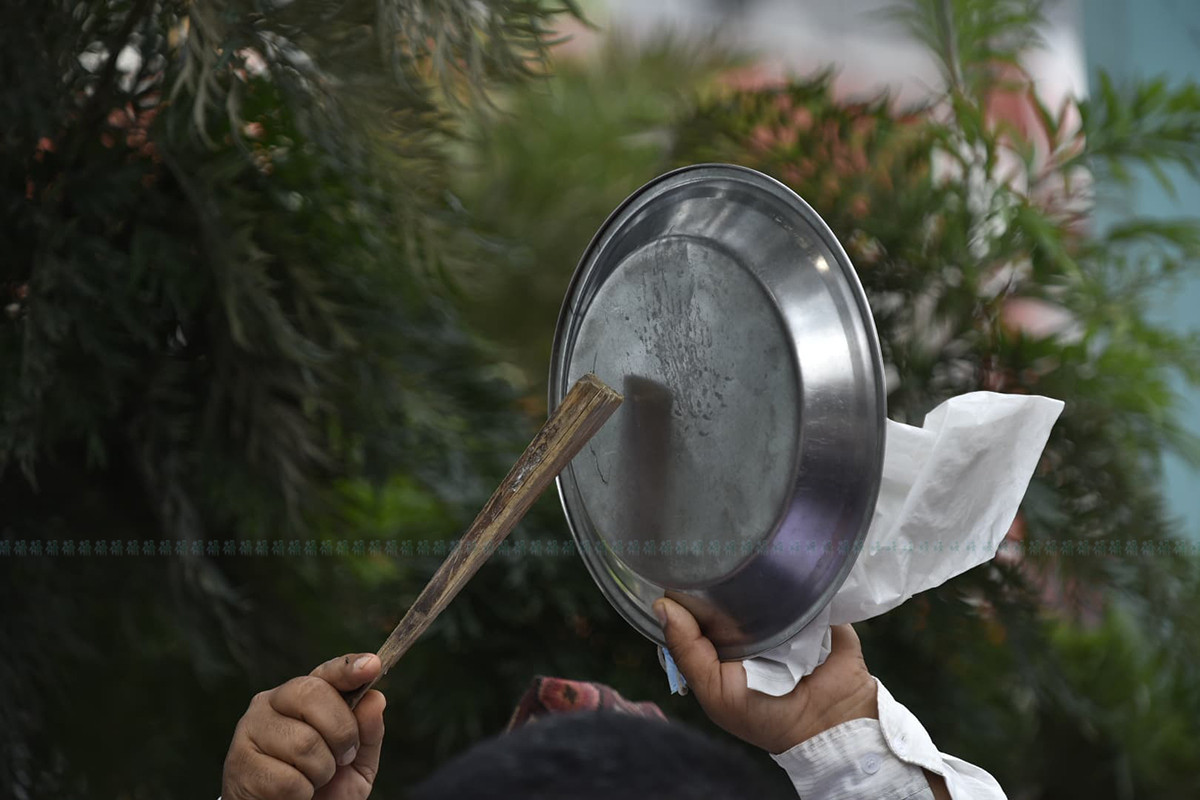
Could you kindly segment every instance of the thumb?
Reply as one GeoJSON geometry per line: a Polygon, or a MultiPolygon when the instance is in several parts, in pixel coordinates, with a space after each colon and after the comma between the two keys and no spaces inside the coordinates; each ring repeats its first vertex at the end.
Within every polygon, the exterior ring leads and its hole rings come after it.
{"type": "Polygon", "coordinates": [[[382,665],[376,654],[347,654],[323,663],[311,672],[311,676],[321,678],[340,691],[346,692],[356,689],[379,676],[382,665]]]}
{"type": "Polygon", "coordinates": [[[663,626],[664,636],[669,653],[690,687],[697,693],[697,697],[702,700],[719,690],[721,679],[721,664],[714,646],[702,633],[694,617],[683,606],[665,597],[654,601],[653,610],[663,626]]]}

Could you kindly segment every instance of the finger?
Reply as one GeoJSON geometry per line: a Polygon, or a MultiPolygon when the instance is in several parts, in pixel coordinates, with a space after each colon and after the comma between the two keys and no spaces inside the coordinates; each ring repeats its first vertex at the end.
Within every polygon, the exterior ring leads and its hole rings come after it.
{"type": "Polygon", "coordinates": [[[337,689],[330,683],[318,677],[308,676],[293,679],[271,692],[269,696],[271,707],[284,716],[299,720],[316,729],[330,749],[339,765],[349,764],[354,760],[359,743],[357,720],[337,689]]]}
{"type": "Polygon", "coordinates": [[[314,794],[314,788],[305,775],[293,766],[260,752],[250,752],[238,760],[238,764],[227,766],[222,795],[227,800],[255,800],[261,798],[270,798],[274,800],[311,800],[314,794]]]}
{"type": "Polygon", "coordinates": [[[305,722],[275,713],[270,719],[264,721],[247,732],[250,739],[260,752],[293,766],[305,775],[315,789],[324,786],[334,775],[337,767],[333,753],[319,732],[305,722]]]}
{"type": "Polygon", "coordinates": [[[358,721],[359,733],[359,751],[351,766],[360,773],[369,784],[373,783],[379,767],[381,748],[384,735],[384,721],[383,714],[386,704],[385,696],[379,691],[373,690],[366,693],[355,709],[354,714],[358,721]]]}
{"type": "Polygon", "coordinates": [[[654,601],[653,610],[663,623],[663,630],[668,650],[677,667],[702,703],[719,695],[721,684],[721,664],[714,646],[702,633],[694,617],[678,603],[664,597],[654,601]]]}
{"type": "Polygon", "coordinates": [[[309,675],[323,679],[341,692],[351,691],[374,679],[379,675],[382,665],[377,655],[366,653],[362,654],[349,654],[332,659],[315,668],[309,675]]]}

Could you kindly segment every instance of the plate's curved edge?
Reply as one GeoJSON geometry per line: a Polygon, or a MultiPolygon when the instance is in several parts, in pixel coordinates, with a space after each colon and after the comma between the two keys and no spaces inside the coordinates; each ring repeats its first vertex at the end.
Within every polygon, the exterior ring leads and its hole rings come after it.
{"type": "MultiPolygon", "coordinates": [[[[702,166],[721,166],[713,164],[685,166],[669,171],[642,185],[622,201],[606,218],[589,241],[572,273],[556,322],[555,334],[550,355],[550,371],[548,383],[548,413],[552,414],[565,395],[564,378],[567,367],[562,354],[570,327],[569,317],[581,285],[586,279],[587,265],[605,237],[612,232],[614,224],[631,207],[651,191],[679,174],[693,171],[702,166]]],[[[658,628],[656,620],[650,619],[648,614],[623,594],[609,592],[605,574],[607,566],[595,551],[595,546],[585,546],[568,503],[562,473],[555,477],[555,485],[568,529],[586,569],[603,596],[633,629],[655,644],[665,647],[665,638],[652,632],[658,628]]]]}
{"type": "Polygon", "coordinates": [[[729,658],[748,658],[760,655],[789,641],[814,620],[833,599],[850,574],[866,539],[882,483],[882,471],[886,441],[887,399],[881,347],[873,315],[866,293],[851,260],[839,241],[822,217],[797,193],[781,181],[756,170],[736,165],[724,165],[738,171],[751,173],[756,177],[772,184],[791,202],[797,203],[803,215],[835,257],[856,303],[871,355],[870,364],[874,377],[876,413],[875,444],[875,464],[867,494],[869,498],[863,505],[863,515],[852,548],[857,556],[845,560],[819,601],[786,632],[778,637],[772,637],[770,646],[755,648],[753,653],[729,658]]]}
{"type": "MultiPolygon", "coordinates": [[[[570,326],[569,317],[580,287],[587,279],[587,265],[616,222],[642,198],[684,174],[704,171],[733,173],[753,184],[769,186],[787,202],[793,204],[835,258],[857,307],[870,354],[870,365],[874,380],[876,412],[875,459],[868,491],[869,499],[864,505],[851,552],[860,553],[867,534],[881,485],[887,414],[887,403],[881,348],[873,315],[865,291],[848,255],[828,225],[806,201],[784,183],[758,170],[736,164],[702,163],[677,168],[662,174],[644,184],[623,200],[605,219],[585,248],[568,284],[556,323],[555,336],[552,343],[548,389],[548,406],[551,414],[565,395],[564,379],[567,366],[562,356],[570,326]]],[[[568,528],[588,572],[609,603],[636,631],[655,644],[665,646],[656,620],[623,594],[609,592],[605,564],[593,547],[585,547],[568,504],[561,473],[555,483],[568,528]]],[[[741,660],[761,655],[789,641],[817,617],[839,591],[856,562],[857,557],[845,559],[819,601],[781,633],[751,647],[733,646],[718,647],[718,656],[723,660],[741,660]]]]}

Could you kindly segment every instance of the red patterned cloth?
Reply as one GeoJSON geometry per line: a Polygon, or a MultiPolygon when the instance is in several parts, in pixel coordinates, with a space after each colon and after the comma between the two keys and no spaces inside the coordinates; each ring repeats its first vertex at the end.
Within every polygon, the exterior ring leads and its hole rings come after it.
{"type": "Polygon", "coordinates": [[[538,676],[519,702],[505,730],[510,731],[550,714],[568,713],[580,711],[611,711],[645,717],[666,720],[666,716],[657,705],[651,702],[633,702],[624,698],[615,690],[604,684],[582,681],[575,681],[551,677],[538,676]]]}

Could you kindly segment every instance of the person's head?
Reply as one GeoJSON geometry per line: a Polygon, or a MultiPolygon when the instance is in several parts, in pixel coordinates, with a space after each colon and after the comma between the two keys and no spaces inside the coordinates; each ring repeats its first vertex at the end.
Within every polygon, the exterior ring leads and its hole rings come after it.
{"type": "Polygon", "coordinates": [[[767,782],[763,771],[745,755],[680,724],[609,712],[584,712],[551,716],[484,742],[448,762],[411,793],[412,800],[498,800],[502,798],[604,800],[646,800],[676,797],[712,800],[785,797],[780,785],[767,782]]]}

